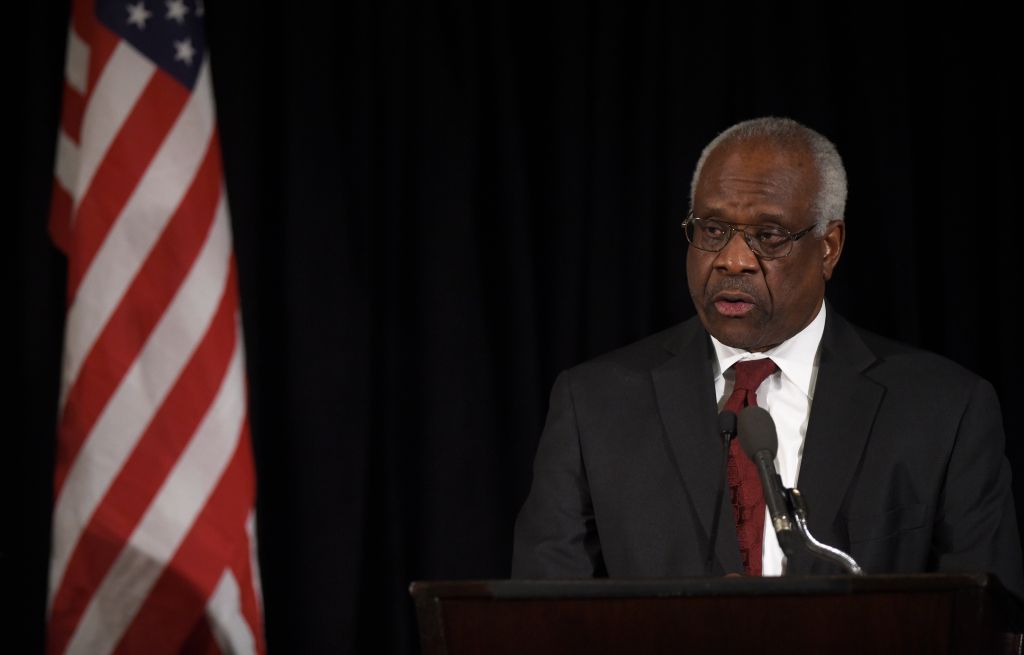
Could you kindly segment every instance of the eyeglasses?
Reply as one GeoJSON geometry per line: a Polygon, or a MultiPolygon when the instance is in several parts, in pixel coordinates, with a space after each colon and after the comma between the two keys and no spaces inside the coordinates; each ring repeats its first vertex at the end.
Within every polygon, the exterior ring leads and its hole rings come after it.
{"type": "Polygon", "coordinates": [[[697,218],[691,212],[682,224],[687,240],[696,248],[710,252],[719,252],[729,243],[734,233],[739,232],[750,249],[761,259],[775,259],[785,257],[792,251],[793,243],[814,229],[817,223],[794,233],[780,227],[761,225],[741,225],[727,222],[714,218],[697,218]]]}

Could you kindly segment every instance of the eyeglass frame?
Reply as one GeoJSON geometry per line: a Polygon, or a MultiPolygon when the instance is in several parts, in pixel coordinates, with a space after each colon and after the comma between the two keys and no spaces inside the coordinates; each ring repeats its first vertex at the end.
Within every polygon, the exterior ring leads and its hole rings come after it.
{"type": "Polygon", "coordinates": [[[796,232],[791,232],[787,229],[779,226],[770,226],[761,224],[751,225],[743,225],[726,221],[716,218],[706,218],[696,217],[691,210],[681,224],[681,226],[689,244],[702,251],[715,253],[720,252],[729,244],[736,233],[741,233],[745,243],[758,258],[765,260],[772,260],[784,258],[791,254],[793,249],[792,244],[819,226],[817,221],[807,227],[796,232]],[[696,221],[713,221],[728,227],[730,231],[728,236],[723,242],[722,247],[717,250],[709,250],[696,245],[690,237],[686,227],[696,221]],[[790,244],[789,249],[785,254],[772,256],[761,254],[751,245],[752,236],[747,233],[747,228],[758,228],[769,227],[786,233],[786,239],[785,244],[790,244]]]}

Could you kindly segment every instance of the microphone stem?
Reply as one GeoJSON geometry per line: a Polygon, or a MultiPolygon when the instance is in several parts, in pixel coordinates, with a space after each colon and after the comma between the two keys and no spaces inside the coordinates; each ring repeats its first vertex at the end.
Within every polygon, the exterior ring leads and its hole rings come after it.
{"type": "Polygon", "coordinates": [[[705,573],[710,576],[712,573],[712,569],[717,542],[720,520],[721,509],[723,501],[725,483],[728,473],[728,465],[730,441],[731,437],[729,432],[722,432],[723,452],[722,465],[712,521],[712,529],[709,540],[707,556],[705,566],[705,573]]]}

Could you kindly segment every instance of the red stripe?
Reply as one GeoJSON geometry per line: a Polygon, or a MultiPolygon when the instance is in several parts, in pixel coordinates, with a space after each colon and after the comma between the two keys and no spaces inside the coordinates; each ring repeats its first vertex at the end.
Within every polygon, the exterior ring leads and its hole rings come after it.
{"type": "Polygon", "coordinates": [[[190,95],[187,89],[160,69],[157,69],[103,157],[84,195],[80,200],[72,229],[72,252],[69,260],[67,297],[73,300],[82,278],[120,213],[180,114],[190,95]]]}
{"type": "Polygon", "coordinates": [[[91,21],[93,28],[88,40],[90,47],[88,74],[87,99],[91,96],[92,91],[96,86],[99,78],[106,67],[113,53],[122,41],[119,36],[93,17],[91,21]]]}
{"type": "Polygon", "coordinates": [[[219,138],[215,129],[193,183],[157,241],[83,362],[78,375],[69,390],[60,423],[55,478],[55,491],[59,495],[70,466],[99,416],[166,310],[194,262],[210,230],[221,191],[219,138]]]}
{"type": "MultiPolygon", "coordinates": [[[[240,587],[241,605],[242,614],[250,626],[262,626],[262,614],[260,602],[256,595],[256,582],[254,578],[253,563],[250,556],[257,551],[248,538],[244,540],[246,548],[236,550],[234,562],[232,563],[231,568],[240,587]]],[[[262,629],[253,630],[257,641],[257,652],[266,652],[262,629]]],[[[247,443],[251,443],[248,428],[243,436],[247,443]]],[[[255,477],[252,482],[255,484],[255,477]]]]}
{"type": "Polygon", "coordinates": [[[52,189],[49,221],[48,226],[51,238],[59,250],[66,254],[68,253],[70,234],[70,223],[72,207],[71,197],[55,180],[52,189]]]}
{"type": "MultiPolygon", "coordinates": [[[[251,556],[256,553],[255,534],[250,537],[243,529],[240,546],[234,550],[234,557],[229,565],[239,585],[241,612],[250,627],[254,626],[253,631],[258,653],[266,653],[266,648],[262,626],[262,615],[261,604],[256,594],[257,582],[254,578],[254,563],[251,556]]],[[[247,467],[250,477],[246,489],[255,489],[255,466],[251,445],[251,434],[247,420],[242,435],[246,447],[244,455],[249,461],[247,467]]],[[[255,500],[254,496],[249,506],[252,511],[255,500]]]]}
{"type": "Polygon", "coordinates": [[[83,531],[80,541],[76,545],[52,603],[50,630],[54,648],[59,652],[66,646],[89,602],[127,542],[216,397],[236,346],[237,276],[232,263],[221,301],[210,327],[176,383],[142,435],[135,449],[109,488],[83,531]]]}
{"type": "Polygon", "coordinates": [[[185,653],[189,655],[220,655],[221,651],[210,628],[209,622],[205,616],[200,618],[192,631],[186,640],[181,644],[180,653],[185,653]]]}
{"type": "MultiPolygon", "coordinates": [[[[79,39],[85,41],[89,49],[85,95],[94,87],[96,79],[109,59],[119,39],[99,23],[93,12],[94,0],[74,0],[72,11],[72,26],[79,39]]],[[[71,227],[73,207],[73,200],[67,191],[55,186],[51,202],[49,233],[56,246],[66,255],[70,254],[71,227]]],[[[63,87],[61,124],[63,129],[77,145],[80,141],[81,125],[86,105],[86,96],[70,86],[65,79],[63,87]]]]}
{"type": "Polygon", "coordinates": [[[94,4],[95,0],[73,0],[72,7],[72,26],[82,39],[86,38],[91,32],[93,23],[97,23],[94,11],[94,4]]]}
{"type": "Polygon", "coordinates": [[[68,136],[77,144],[80,142],[80,134],[82,121],[86,105],[85,97],[69,85],[65,79],[63,90],[61,125],[68,136]]]}
{"type": "Polygon", "coordinates": [[[79,38],[89,46],[89,52],[86,94],[87,100],[109,59],[121,39],[98,20],[94,12],[95,0],[74,0],[72,15],[72,25],[79,38]]]}
{"type": "MultiPolygon", "coordinates": [[[[237,538],[244,533],[245,522],[253,506],[255,484],[247,418],[242,428],[237,448],[216,487],[186,538],[164,570],[121,640],[115,653],[176,653],[203,615],[207,601],[224,572],[239,555],[238,550],[247,550],[246,540],[237,538]]],[[[249,624],[254,636],[262,632],[260,623],[249,624]]],[[[261,638],[258,651],[264,652],[261,638]]]]}

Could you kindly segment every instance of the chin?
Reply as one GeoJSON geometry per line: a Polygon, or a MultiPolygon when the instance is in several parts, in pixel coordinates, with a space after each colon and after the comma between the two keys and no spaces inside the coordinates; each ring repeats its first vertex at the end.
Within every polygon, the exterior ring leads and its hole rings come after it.
{"type": "Polygon", "coordinates": [[[718,315],[712,308],[711,312],[699,312],[699,317],[707,332],[724,344],[732,347],[750,351],[760,347],[763,335],[762,326],[753,325],[752,317],[732,318],[718,315]]]}
{"type": "Polygon", "coordinates": [[[754,351],[758,349],[758,343],[748,337],[733,337],[727,334],[718,334],[712,333],[715,337],[717,339],[724,344],[731,347],[749,351],[754,351]]]}
{"type": "Polygon", "coordinates": [[[768,348],[762,332],[750,329],[749,325],[738,325],[742,321],[738,319],[723,319],[715,323],[704,322],[705,327],[709,333],[722,343],[731,347],[751,351],[763,350],[768,348]]]}

